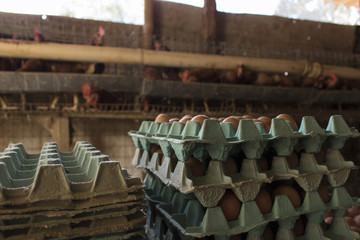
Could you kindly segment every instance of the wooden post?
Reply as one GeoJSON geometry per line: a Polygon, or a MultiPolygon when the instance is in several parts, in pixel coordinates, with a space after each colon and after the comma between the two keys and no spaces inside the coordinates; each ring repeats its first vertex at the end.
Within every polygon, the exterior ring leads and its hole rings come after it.
{"type": "Polygon", "coordinates": [[[203,38],[206,43],[206,52],[209,53],[215,53],[212,48],[212,44],[216,39],[216,4],[215,0],[204,0],[203,15],[203,38]]]}
{"type": "Polygon", "coordinates": [[[69,117],[65,117],[59,116],[58,117],[54,117],[54,121],[52,131],[51,130],[52,139],[57,142],[58,146],[61,151],[69,151],[70,149],[70,134],[69,117]]]}
{"type": "Polygon", "coordinates": [[[144,16],[143,35],[143,48],[146,49],[151,49],[152,47],[152,38],[154,34],[154,0],[145,0],[144,3],[144,16]]]}

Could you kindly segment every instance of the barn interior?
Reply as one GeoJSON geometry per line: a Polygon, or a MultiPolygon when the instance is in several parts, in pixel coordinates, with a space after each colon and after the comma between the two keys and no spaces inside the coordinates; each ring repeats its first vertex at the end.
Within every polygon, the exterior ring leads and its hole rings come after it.
{"type": "MultiPolygon", "coordinates": [[[[215,0],[204,0],[204,6],[200,7],[159,0],[144,0],[144,25],[139,25],[47,15],[48,16],[0,12],[0,108],[0,149],[6,149],[10,143],[23,143],[28,153],[39,153],[43,148],[45,142],[56,142],[61,152],[71,152],[79,141],[87,141],[111,159],[117,161],[134,176],[144,178],[143,170],[134,166],[132,162],[137,148],[129,134],[129,130],[138,130],[143,121],[154,121],[159,114],[166,114],[171,118],[181,118],[185,115],[204,115],[216,119],[237,116],[251,115],[255,118],[266,116],[272,119],[283,113],[290,114],[299,127],[304,116],[313,116],[322,128],[326,128],[331,116],[341,115],[349,126],[360,130],[360,33],[358,25],[347,25],[262,15],[225,13],[217,10],[215,0]]],[[[345,160],[360,165],[359,138],[349,138],[340,152],[345,160]]],[[[358,171],[353,170],[344,186],[351,197],[360,196],[358,171]]],[[[244,234],[239,238],[221,238],[214,233],[210,236],[184,237],[165,235],[164,239],[267,239],[263,238],[251,238],[244,234]]],[[[331,0],[336,4],[359,7],[357,1],[331,0]]],[[[294,238],[277,235],[277,239],[310,239],[300,236],[294,238]]],[[[3,239],[11,239],[9,233],[3,239]]],[[[318,239],[339,239],[326,237],[318,239]]],[[[157,236],[148,239],[161,239],[157,236]]]]}

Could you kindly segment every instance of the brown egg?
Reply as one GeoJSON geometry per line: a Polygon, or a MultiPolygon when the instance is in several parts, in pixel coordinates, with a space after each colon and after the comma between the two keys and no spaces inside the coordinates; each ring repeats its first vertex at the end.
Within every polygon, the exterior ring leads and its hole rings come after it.
{"type": "Polygon", "coordinates": [[[264,116],[262,116],[256,119],[260,120],[263,124],[263,125],[265,132],[269,133],[268,132],[270,131],[271,125],[271,118],[264,116]]]}
{"type": "Polygon", "coordinates": [[[294,131],[298,131],[298,127],[295,121],[290,115],[286,114],[281,114],[276,117],[277,118],[281,118],[287,121],[290,125],[294,131]]]}
{"type": "Polygon", "coordinates": [[[296,221],[293,229],[295,236],[303,236],[305,233],[305,228],[303,220],[300,218],[299,217],[296,221]]]}
{"type": "Polygon", "coordinates": [[[350,208],[346,211],[349,213],[349,216],[353,217],[360,214],[360,206],[356,206],[354,207],[350,208]]]}
{"type": "Polygon", "coordinates": [[[181,119],[178,118],[173,118],[169,120],[170,123],[177,122],[181,119]]]}
{"type": "Polygon", "coordinates": [[[328,203],[330,200],[329,192],[327,188],[325,187],[327,186],[321,185],[320,185],[317,190],[317,191],[324,203],[328,203]]]}
{"type": "Polygon", "coordinates": [[[295,208],[297,208],[301,206],[301,200],[298,192],[292,186],[286,185],[281,185],[274,189],[273,194],[273,199],[275,199],[275,196],[280,195],[287,195],[287,196],[294,207],[295,208]]]}
{"type": "Polygon", "coordinates": [[[321,150],[317,153],[314,154],[315,157],[318,164],[323,164],[325,161],[325,156],[326,154],[324,150],[323,149],[321,150]]]}
{"type": "Polygon", "coordinates": [[[170,117],[166,114],[160,114],[155,118],[155,122],[169,122],[170,117]]]}
{"type": "Polygon", "coordinates": [[[229,117],[233,117],[239,121],[244,118],[241,117],[243,116],[231,116],[229,117]]]}
{"type": "Polygon", "coordinates": [[[228,222],[229,221],[233,221],[237,219],[239,215],[242,203],[241,203],[237,197],[231,190],[227,189],[225,192],[225,193],[218,203],[218,205],[222,210],[224,215],[228,222]]]}
{"type": "Polygon", "coordinates": [[[270,225],[267,225],[263,232],[262,236],[263,238],[263,240],[273,240],[274,238],[274,234],[272,228],[271,229],[270,225]]]}
{"type": "Polygon", "coordinates": [[[204,121],[204,120],[209,119],[209,117],[205,115],[196,115],[198,116],[194,116],[191,120],[192,121],[197,121],[201,123],[202,125],[204,121]]]}
{"type": "Polygon", "coordinates": [[[250,115],[244,115],[243,114],[242,119],[254,119],[256,118],[250,115]]]}
{"type": "Polygon", "coordinates": [[[183,123],[187,123],[186,122],[191,120],[193,118],[191,117],[187,117],[186,116],[182,117],[179,121],[179,122],[183,123]]]}
{"type": "Polygon", "coordinates": [[[255,199],[256,202],[258,207],[263,214],[270,213],[272,209],[272,199],[269,193],[265,188],[261,188],[258,194],[255,199]]]}
{"type": "Polygon", "coordinates": [[[193,157],[190,157],[186,162],[189,167],[190,171],[191,170],[193,177],[198,177],[205,176],[206,174],[206,170],[204,164],[199,160],[193,157]]]}
{"type": "Polygon", "coordinates": [[[261,157],[258,161],[259,167],[261,172],[262,171],[268,171],[270,168],[267,158],[265,156],[261,156],[261,157]]]}
{"type": "Polygon", "coordinates": [[[225,117],[222,117],[218,118],[218,121],[221,122],[225,119],[225,117]]]}
{"type": "Polygon", "coordinates": [[[235,119],[237,118],[232,117],[228,117],[224,119],[223,122],[228,122],[232,123],[233,127],[234,127],[235,131],[237,131],[239,123],[239,120],[235,119]]]}
{"type": "Polygon", "coordinates": [[[360,233],[360,228],[356,226],[350,226],[350,229],[353,231],[358,233],[359,235],[360,233]]]}
{"type": "Polygon", "coordinates": [[[356,222],[352,219],[354,218],[349,217],[345,217],[345,219],[349,225],[350,226],[357,226],[356,222]]]}
{"type": "Polygon", "coordinates": [[[299,160],[297,155],[296,152],[293,152],[290,156],[286,157],[287,162],[289,167],[292,169],[298,167],[299,163],[299,160]]]}
{"type": "Polygon", "coordinates": [[[324,222],[327,224],[331,224],[333,219],[333,217],[326,217],[325,219],[324,217],[324,222]]]}
{"type": "Polygon", "coordinates": [[[236,161],[231,157],[230,157],[224,162],[225,172],[225,173],[230,175],[238,173],[238,167],[236,161]]]}
{"type": "Polygon", "coordinates": [[[151,154],[155,153],[155,152],[163,154],[162,153],[162,151],[160,146],[158,145],[152,145],[151,150],[150,148],[150,152],[151,154]]]}
{"type": "Polygon", "coordinates": [[[215,120],[218,121],[218,118],[212,117],[208,118],[211,120],[215,120]]]}
{"type": "Polygon", "coordinates": [[[360,215],[358,215],[353,218],[356,223],[357,226],[360,227],[360,215]]]}
{"type": "Polygon", "coordinates": [[[325,219],[325,218],[329,217],[333,217],[333,214],[331,210],[328,210],[328,212],[326,212],[323,218],[325,219]]]}

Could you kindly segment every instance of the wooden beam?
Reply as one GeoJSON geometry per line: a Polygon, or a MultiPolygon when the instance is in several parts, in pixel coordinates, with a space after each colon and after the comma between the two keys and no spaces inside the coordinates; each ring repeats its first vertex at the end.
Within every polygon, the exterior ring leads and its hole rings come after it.
{"type": "Polygon", "coordinates": [[[152,38],[154,34],[154,0],[145,0],[144,3],[144,16],[143,35],[143,48],[146,49],[151,49],[153,44],[152,43],[152,38]]]}
{"type": "Polygon", "coordinates": [[[250,69],[255,71],[289,73],[316,77],[326,73],[334,72],[340,78],[360,79],[360,70],[352,68],[323,65],[306,61],[271,59],[242,57],[226,56],[206,54],[198,54],[178,52],[157,51],[142,49],[119,48],[113,47],[101,47],[80,45],[68,44],[46,43],[39,43],[24,41],[18,41],[0,40],[0,56],[20,58],[30,58],[71,61],[94,62],[109,62],[125,64],[134,64],[158,66],[188,68],[204,68],[227,69],[234,69],[237,67],[239,60],[250,69]]]}
{"type": "Polygon", "coordinates": [[[203,15],[203,39],[207,44],[207,52],[211,52],[211,43],[216,40],[216,4],[215,0],[204,0],[203,15]]]}

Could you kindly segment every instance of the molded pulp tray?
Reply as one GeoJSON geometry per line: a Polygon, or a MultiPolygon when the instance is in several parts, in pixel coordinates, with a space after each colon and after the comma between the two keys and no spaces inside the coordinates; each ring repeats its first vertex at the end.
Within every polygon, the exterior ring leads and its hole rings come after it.
{"type": "Polygon", "coordinates": [[[286,195],[276,196],[271,213],[262,215],[255,201],[243,202],[238,219],[234,221],[227,222],[221,208],[217,206],[206,208],[199,202],[193,194],[183,194],[171,187],[164,185],[152,174],[148,172],[145,183],[147,187],[146,194],[148,202],[148,213],[147,228],[152,228],[155,223],[155,216],[159,211],[163,217],[183,235],[189,237],[200,237],[208,235],[223,236],[235,235],[240,233],[249,232],[248,235],[253,237],[248,239],[259,239],[265,226],[270,222],[277,221],[280,226],[281,232],[285,232],[291,237],[295,221],[301,214],[307,214],[309,229],[304,239],[310,239],[310,236],[316,239],[326,239],[325,236],[334,236],[330,239],[341,239],[333,237],[339,235],[346,239],[352,239],[360,237],[360,236],[350,230],[344,218],[346,209],[360,204],[359,198],[351,198],[344,187],[334,187],[330,203],[324,203],[320,197],[317,191],[306,192],[305,198],[301,207],[295,209],[286,195]],[[320,225],[324,214],[331,208],[338,220],[333,222],[329,230],[323,234],[320,225]]]}
{"type": "MultiPolygon", "coordinates": [[[[77,142],[72,152],[64,153],[59,151],[56,143],[45,143],[39,154],[28,154],[22,144],[10,144],[0,156],[0,239],[21,239],[68,238],[79,236],[89,236],[103,234],[116,233],[120,236],[116,239],[126,239],[139,234],[139,229],[145,222],[145,216],[143,212],[145,206],[143,186],[140,179],[131,177],[125,169],[121,169],[120,163],[116,161],[110,161],[108,156],[102,154],[87,142],[77,142]]],[[[109,235],[102,239],[111,239],[109,235]]]]}
{"type": "Polygon", "coordinates": [[[273,119],[269,133],[265,132],[261,123],[255,123],[251,120],[247,119],[240,120],[236,133],[231,123],[220,123],[216,120],[205,120],[202,126],[200,122],[194,121],[189,121],[185,124],[180,122],[166,123],[143,121],[138,131],[130,131],[129,134],[132,138],[136,147],[149,151],[152,145],[159,144],[165,156],[170,157],[175,153],[177,157],[180,161],[186,161],[192,154],[196,157],[200,157],[206,153],[214,160],[225,161],[231,153],[242,151],[247,159],[257,159],[261,157],[265,147],[270,147],[274,149],[278,156],[288,156],[293,152],[295,145],[299,142],[306,153],[315,153],[319,152],[323,142],[327,140],[330,149],[341,149],[344,145],[345,141],[351,137],[358,137],[359,133],[355,128],[349,128],[341,115],[331,116],[326,130],[321,128],[314,117],[309,116],[303,117],[300,127],[299,132],[293,132],[289,124],[283,119],[273,119]]]}

